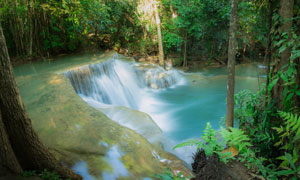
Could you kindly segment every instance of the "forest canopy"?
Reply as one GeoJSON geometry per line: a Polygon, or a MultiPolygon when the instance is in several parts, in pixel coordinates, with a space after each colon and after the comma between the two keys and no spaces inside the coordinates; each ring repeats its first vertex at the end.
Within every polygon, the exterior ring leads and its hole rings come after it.
{"type": "MultiPolygon", "coordinates": [[[[113,88],[121,90],[111,95],[115,97],[122,94],[122,98],[130,102],[137,99],[134,95],[141,89],[156,92],[176,85],[182,78],[191,74],[196,75],[187,79],[194,91],[184,90],[172,98],[180,100],[179,96],[195,99],[193,95],[209,86],[212,81],[205,73],[210,71],[209,66],[213,65],[216,71],[214,82],[222,85],[227,79],[226,114],[225,123],[226,129],[222,127],[217,132],[208,122],[200,141],[196,139],[188,140],[177,145],[173,149],[196,145],[197,149],[192,167],[196,179],[205,179],[212,176],[205,174],[203,161],[217,164],[212,171],[213,179],[224,178],[222,174],[213,174],[219,167],[229,167],[228,162],[239,162],[254,179],[289,179],[296,180],[300,178],[300,16],[300,0],[118,0],[0,0],[0,135],[0,177],[4,171],[19,175],[24,171],[41,171],[45,168],[58,174],[64,178],[83,179],[60,163],[39,138],[25,109],[13,70],[19,65],[35,61],[48,61],[50,66],[51,59],[66,54],[97,50],[117,53],[109,60],[94,65],[94,69],[86,65],[84,70],[77,67],[62,75],[47,73],[42,77],[34,76],[26,78],[45,82],[52,78],[47,85],[51,84],[53,89],[60,83],[64,85],[68,78],[71,82],[68,87],[81,87],[70,92],[81,96],[91,92],[99,96],[97,104],[123,105],[113,103],[109,96],[101,97],[104,93],[109,94],[113,88]],[[243,90],[238,93],[235,89],[235,66],[242,63],[248,68],[251,64],[257,69],[264,69],[264,75],[255,74],[257,77],[239,75],[239,82],[257,79],[259,87],[254,91],[243,90]],[[130,65],[120,61],[118,54],[122,54],[122,58],[132,60],[130,65]],[[142,63],[140,69],[131,69],[140,66],[133,63],[142,63]],[[93,75],[97,76],[97,81],[91,81],[93,75]],[[98,81],[103,74],[105,82],[98,81]],[[127,88],[128,84],[135,88],[127,88]],[[116,71],[122,71],[121,75],[116,71]]],[[[140,139],[132,144],[136,147],[142,144],[150,148],[155,147],[136,132],[126,129],[140,139]]],[[[108,112],[98,110],[99,115],[108,125],[124,128],[104,115],[108,112]]],[[[158,176],[172,179],[183,178],[170,169],[158,176]]],[[[146,112],[139,112],[148,119],[157,133],[162,131],[146,112]]],[[[161,157],[152,149],[149,162],[156,158],[161,162],[161,157]]],[[[107,149],[109,145],[95,138],[93,143],[107,149]]],[[[134,107],[127,107],[121,110],[127,113],[137,109],[137,103],[133,101],[134,107]]],[[[139,164],[130,156],[126,156],[130,167],[139,164]]],[[[40,98],[50,100],[52,96],[48,94],[40,98]]],[[[185,99],[173,104],[180,106],[185,99]]],[[[108,134],[114,130],[102,129],[108,134]]],[[[73,129],[81,129],[77,123],[73,129]]],[[[159,145],[160,150],[164,152],[163,145],[159,145]]],[[[56,126],[52,118],[50,124],[56,126]]],[[[32,65],[35,74],[39,74],[32,65]]],[[[121,146],[130,146],[124,142],[121,146]]],[[[54,110],[48,107],[47,112],[54,110]]],[[[220,91],[214,91],[218,96],[220,91]]],[[[166,97],[167,93],[159,95],[166,97]]]]}

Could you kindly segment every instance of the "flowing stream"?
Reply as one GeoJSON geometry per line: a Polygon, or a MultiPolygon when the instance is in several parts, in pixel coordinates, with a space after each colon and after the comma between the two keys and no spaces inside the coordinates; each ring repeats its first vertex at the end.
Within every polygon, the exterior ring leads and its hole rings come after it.
{"type": "MultiPolygon", "coordinates": [[[[66,72],[65,75],[70,81],[77,94],[90,105],[96,108],[105,108],[119,106],[123,106],[149,114],[162,131],[164,136],[159,138],[165,149],[175,154],[188,163],[192,163],[192,154],[195,149],[190,147],[181,148],[173,151],[172,147],[181,142],[190,138],[199,138],[208,121],[214,128],[218,129],[222,124],[221,118],[224,117],[226,108],[226,89],[227,81],[226,68],[223,67],[202,69],[202,72],[186,73],[173,69],[167,71],[156,65],[144,63],[137,63],[130,61],[121,61],[116,54],[113,58],[102,63],[89,65],[66,72]]],[[[242,65],[237,67],[237,74],[236,79],[237,83],[237,92],[243,89],[257,90],[259,84],[258,75],[258,68],[254,65],[242,65]]],[[[110,118],[138,132],[141,130],[140,124],[119,122],[123,118],[126,122],[126,117],[122,113],[115,117],[116,111],[114,110],[111,114],[104,111],[110,118]]]]}
{"type": "MultiPolygon", "coordinates": [[[[147,145],[145,141],[138,136],[109,122],[108,118],[123,126],[127,127],[140,134],[153,144],[160,143],[166,151],[173,153],[189,164],[192,160],[192,155],[195,149],[191,147],[179,148],[173,152],[172,147],[177,144],[191,138],[199,138],[208,121],[216,129],[223,125],[221,118],[226,114],[226,97],[227,75],[226,67],[216,67],[202,68],[192,74],[173,69],[167,71],[160,67],[149,63],[137,63],[127,58],[117,55],[113,53],[88,54],[75,56],[68,56],[55,61],[43,61],[35,63],[30,63],[14,68],[21,94],[26,108],[39,135],[46,144],[64,151],[81,153],[81,151],[86,152],[81,156],[71,156],[77,161],[73,166],[73,170],[82,175],[87,179],[98,179],[94,177],[109,179],[116,179],[120,177],[133,176],[145,177],[143,166],[148,166],[152,168],[151,172],[156,171],[159,166],[153,158],[157,159],[161,162],[166,161],[154,146],[147,145]],[[131,158],[139,158],[146,163],[142,166],[129,164],[134,162],[131,158]],[[91,159],[88,155],[93,153],[102,158],[95,160],[91,159]],[[101,112],[107,116],[97,114],[92,111],[101,112]],[[135,153],[130,149],[135,147],[135,153]],[[74,90],[81,98],[75,95],[74,90]],[[131,165],[132,169],[126,169],[131,165]],[[147,158],[143,156],[147,153],[147,158]]],[[[256,91],[263,79],[263,67],[256,64],[236,65],[236,92],[245,89],[256,91]]]]}

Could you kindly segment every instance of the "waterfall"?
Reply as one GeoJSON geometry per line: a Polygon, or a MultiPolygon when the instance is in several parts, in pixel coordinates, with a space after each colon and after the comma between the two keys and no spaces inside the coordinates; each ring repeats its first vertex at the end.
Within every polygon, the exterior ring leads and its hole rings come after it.
{"type": "Polygon", "coordinates": [[[142,98],[141,92],[147,89],[158,89],[167,88],[177,84],[183,81],[183,78],[178,71],[174,70],[165,71],[164,69],[156,65],[150,64],[141,64],[129,61],[122,61],[116,56],[113,58],[98,64],[93,64],[70,70],[65,73],[65,76],[69,78],[70,82],[77,93],[82,97],[86,97],[91,98],[101,103],[115,105],[123,106],[135,109],[139,109],[142,98]]]}

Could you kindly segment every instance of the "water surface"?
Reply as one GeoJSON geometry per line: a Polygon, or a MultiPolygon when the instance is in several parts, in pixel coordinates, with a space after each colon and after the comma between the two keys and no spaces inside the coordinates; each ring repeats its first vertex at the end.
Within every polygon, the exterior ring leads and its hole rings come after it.
{"type": "MultiPolygon", "coordinates": [[[[177,155],[190,164],[194,148],[187,148],[172,150],[174,145],[191,138],[199,138],[207,122],[211,123],[213,127],[217,129],[224,124],[221,119],[226,113],[226,96],[227,76],[226,67],[202,68],[198,72],[186,73],[174,69],[166,71],[159,67],[149,64],[139,64],[119,56],[107,56],[101,54],[90,54],[69,56],[53,61],[47,61],[27,64],[14,68],[15,72],[26,107],[33,119],[51,119],[49,126],[53,125],[52,117],[45,117],[45,113],[39,111],[39,107],[47,101],[51,103],[52,97],[51,93],[59,93],[50,87],[63,81],[54,74],[65,75],[68,79],[69,85],[73,87],[78,95],[89,105],[104,113],[110,118],[122,125],[136,131],[141,134],[151,142],[161,141],[165,149],[177,155]],[[47,91],[47,95],[38,98],[43,91],[47,91]],[[98,64],[106,60],[106,63],[98,64]]],[[[106,179],[130,176],[130,173],[122,162],[124,148],[117,145],[110,146],[107,137],[94,145],[100,145],[107,149],[106,156],[102,159],[105,163],[117,165],[123,171],[117,172],[115,168],[110,171],[103,171],[102,178],[106,179]]],[[[257,78],[262,76],[262,69],[256,64],[236,65],[236,92],[245,89],[256,91],[263,78],[257,78]]],[[[87,180],[95,178],[88,171],[88,162],[82,161],[77,162],[73,168],[77,172],[84,175],[87,180]]],[[[79,131],[85,126],[77,121],[73,127],[79,131]]],[[[55,112],[58,107],[52,105],[46,110],[55,112]]],[[[75,110],[68,108],[69,113],[76,114],[75,110]]],[[[140,145],[140,141],[135,142],[136,147],[140,145]]],[[[35,121],[36,127],[40,126],[39,122],[35,121]]],[[[68,114],[62,114],[67,120],[68,114]]],[[[124,138],[131,138],[126,133],[124,138]]],[[[60,104],[58,97],[55,103],[60,104]]],[[[59,107],[64,108],[62,103],[59,107]]]]}

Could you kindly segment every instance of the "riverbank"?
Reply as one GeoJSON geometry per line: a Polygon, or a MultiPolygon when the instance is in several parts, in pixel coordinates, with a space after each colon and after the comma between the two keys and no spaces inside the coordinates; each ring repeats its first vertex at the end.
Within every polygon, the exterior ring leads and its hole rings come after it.
{"type": "Polygon", "coordinates": [[[76,93],[69,81],[63,74],[69,70],[78,70],[82,67],[92,64],[97,64],[113,58],[116,53],[111,51],[107,53],[93,54],[78,56],[63,57],[58,60],[45,62],[30,63],[15,67],[16,79],[27,111],[33,122],[34,128],[40,137],[42,141],[59,160],[79,174],[87,175],[83,173],[88,171],[88,175],[97,178],[102,176],[107,178],[112,177],[123,179],[142,178],[150,177],[154,174],[162,172],[165,167],[173,167],[175,171],[180,171],[187,175],[191,175],[191,171],[185,166],[185,163],[172,154],[166,151],[160,146],[150,143],[145,137],[151,134],[143,124],[150,124],[154,129],[153,121],[147,114],[130,109],[115,109],[118,113],[125,114],[129,117],[139,117],[134,120],[136,124],[140,124],[142,133],[140,134],[127,127],[123,126],[109,118],[103,113],[84,102],[76,93]]]}
{"type": "MultiPolygon", "coordinates": [[[[99,47],[95,46],[88,45],[88,46],[80,49],[74,52],[68,53],[64,53],[53,55],[47,55],[32,57],[17,57],[11,58],[11,62],[13,67],[28,63],[47,61],[47,62],[52,61],[58,58],[75,55],[95,53],[103,53],[114,52],[122,55],[129,58],[133,58],[137,62],[147,62],[159,65],[159,59],[158,55],[151,53],[153,54],[146,55],[139,52],[131,52],[127,49],[123,48],[103,49],[99,49],[99,47]]],[[[172,54],[165,57],[165,62],[167,65],[167,67],[172,67],[188,72],[194,72],[204,67],[221,67],[226,66],[227,61],[227,57],[217,57],[211,58],[204,56],[192,56],[188,57],[188,62],[186,67],[183,67],[183,57],[179,55],[172,54]]],[[[237,64],[247,64],[255,62],[263,63],[264,57],[260,56],[253,58],[244,56],[237,58],[237,64]]]]}

